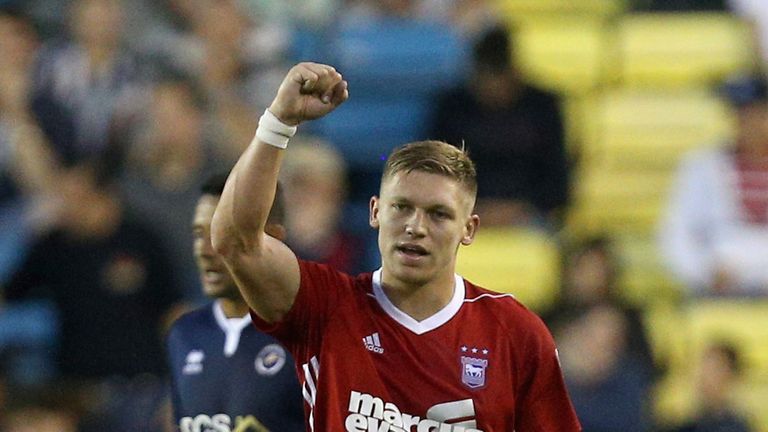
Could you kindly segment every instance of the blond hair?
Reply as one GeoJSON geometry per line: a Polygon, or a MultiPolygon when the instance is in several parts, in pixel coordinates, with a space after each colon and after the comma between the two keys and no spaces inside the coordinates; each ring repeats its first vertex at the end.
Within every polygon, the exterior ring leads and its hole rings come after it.
{"type": "Polygon", "coordinates": [[[428,140],[409,143],[394,149],[387,159],[382,177],[382,183],[387,179],[401,172],[408,173],[415,171],[441,175],[455,180],[465,187],[474,200],[477,192],[477,176],[474,163],[470,158],[466,150],[441,141],[433,140],[428,140]]]}

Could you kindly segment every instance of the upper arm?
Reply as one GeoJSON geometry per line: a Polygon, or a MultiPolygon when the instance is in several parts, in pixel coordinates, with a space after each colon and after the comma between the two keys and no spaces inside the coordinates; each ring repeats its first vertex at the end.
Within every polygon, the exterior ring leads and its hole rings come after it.
{"type": "Polygon", "coordinates": [[[298,261],[294,253],[282,242],[266,234],[262,234],[262,239],[255,248],[240,248],[225,255],[225,261],[241,293],[249,305],[264,321],[272,323],[280,320],[291,308],[297,295],[300,283],[300,273],[298,261]]]}

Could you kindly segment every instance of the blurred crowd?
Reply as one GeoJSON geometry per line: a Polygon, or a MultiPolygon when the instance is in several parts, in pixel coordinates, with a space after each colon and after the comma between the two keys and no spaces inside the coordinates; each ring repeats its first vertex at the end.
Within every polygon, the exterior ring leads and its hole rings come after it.
{"type": "MultiPolygon", "coordinates": [[[[349,80],[352,99],[330,118],[303,128],[292,142],[281,176],[287,204],[288,242],[300,257],[326,262],[351,273],[373,270],[377,263],[375,232],[361,225],[381,169],[382,155],[404,141],[433,138],[467,146],[479,169],[478,211],[483,227],[526,227],[554,239],[562,254],[561,286],[555,302],[538,311],[555,335],[572,398],[586,432],[659,430],[652,413],[652,389],[667,367],[653,350],[643,312],[619,295],[622,268],[609,235],[575,239],[563,234],[578,162],[568,149],[561,96],[526,80],[514,61],[515,37],[488,0],[0,0],[0,432],[160,431],[169,428],[163,332],[178,314],[203,300],[192,248],[191,220],[201,183],[213,173],[227,172],[254,135],[257,117],[268,106],[284,73],[297,61],[312,60],[333,63],[349,80]]],[[[672,272],[686,287],[685,296],[764,296],[768,289],[768,91],[764,80],[751,74],[718,87],[738,118],[734,144],[692,154],[681,166],[659,234],[659,251],[672,272]]],[[[697,383],[701,416],[672,431],[748,431],[748,422],[729,403],[730,389],[739,378],[739,352],[726,340],[707,348],[697,383]]],[[[637,10],[733,10],[754,24],[758,40],[768,9],[742,1],[636,1],[637,10]]]]}

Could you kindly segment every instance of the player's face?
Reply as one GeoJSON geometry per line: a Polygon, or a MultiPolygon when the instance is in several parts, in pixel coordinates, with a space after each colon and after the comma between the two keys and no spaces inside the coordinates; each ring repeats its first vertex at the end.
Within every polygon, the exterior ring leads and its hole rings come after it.
{"type": "Polygon", "coordinates": [[[379,229],[378,239],[385,279],[389,277],[398,282],[410,285],[422,285],[441,278],[452,281],[455,266],[456,254],[459,244],[470,245],[479,222],[477,215],[471,215],[473,198],[459,182],[441,175],[415,171],[408,173],[399,173],[383,181],[380,196],[371,199],[371,227],[379,229]]]}
{"type": "Polygon", "coordinates": [[[222,258],[214,251],[211,241],[210,228],[214,212],[219,201],[219,197],[211,195],[203,195],[198,201],[195,211],[193,222],[194,252],[204,292],[207,296],[217,298],[225,297],[230,298],[239,298],[239,292],[229,272],[225,266],[222,258]]]}

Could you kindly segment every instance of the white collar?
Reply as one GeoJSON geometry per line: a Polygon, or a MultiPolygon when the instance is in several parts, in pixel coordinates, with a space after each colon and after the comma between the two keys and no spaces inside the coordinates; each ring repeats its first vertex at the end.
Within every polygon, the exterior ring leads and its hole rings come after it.
{"type": "Polygon", "coordinates": [[[414,333],[420,335],[437,328],[449,321],[459,310],[463,303],[465,295],[465,285],[462,277],[458,275],[454,275],[455,281],[453,296],[447,305],[442,309],[431,316],[421,321],[416,320],[399,309],[391,302],[382,288],[381,281],[382,270],[378,269],[373,274],[372,280],[374,297],[385,312],[393,319],[414,333]]]}
{"type": "Polygon", "coordinates": [[[248,326],[253,322],[249,313],[244,316],[239,318],[227,318],[224,313],[219,300],[216,300],[213,305],[213,313],[216,321],[219,326],[224,332],[226,336],[224,351],[225,356],[230,357],[235,353],[238,347],[241,333],[248,326]]]}

